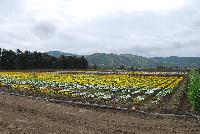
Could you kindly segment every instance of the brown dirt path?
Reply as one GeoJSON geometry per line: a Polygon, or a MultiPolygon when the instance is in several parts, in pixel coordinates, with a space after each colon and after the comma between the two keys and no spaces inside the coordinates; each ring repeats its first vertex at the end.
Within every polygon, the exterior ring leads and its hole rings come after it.
{"type": "Polygon", "coordinates": [[[169,118],[159,117],[155,117],[133,113],[123,112],[104,109],[84,108],[84,107],[64,105],[59,104],[51,103],[41,100],[37,100],[29,98],[13,96],[4,94],[0,94],[0,134],[16,134],[20,133],[25,134],[63,134],[101,134],[124,134],[147,133],[174,133],[187,134],[185,133],[200,134],[200,122],[194,119],[190,118],[181,118],[177,117],[169,118]]]}

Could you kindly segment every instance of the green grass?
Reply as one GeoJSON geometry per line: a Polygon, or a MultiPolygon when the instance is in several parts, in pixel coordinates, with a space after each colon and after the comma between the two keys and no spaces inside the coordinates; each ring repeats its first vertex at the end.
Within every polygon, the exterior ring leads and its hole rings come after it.
{"type": "Polygon", "coordinates": [[[192,70],[194,71],[192,71],[189,73],[189,77],[188,92],[189,98],[193,107],[196,111],[200,111],[200,74],[196,71],[192,70]]]}

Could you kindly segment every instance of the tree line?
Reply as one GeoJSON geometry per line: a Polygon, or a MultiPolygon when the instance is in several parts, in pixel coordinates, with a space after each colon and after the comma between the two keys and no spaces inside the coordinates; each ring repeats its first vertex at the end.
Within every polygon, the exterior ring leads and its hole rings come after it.
{"type": "Polygon", "coordinates": [[[88,67],[88,63],[86,59],[82,56],[83,57],[69,56],[65,56],[61,55],[61,56],[57,58],[46,53],[37,52],[37,51],[32,52],[28,51],[24,51],[24,52],[18,49],[17,50],[16,52],[11,50],[1,49],[0,47],[0,69],[3,70],[25,69],[87,69],[88,67]]]}

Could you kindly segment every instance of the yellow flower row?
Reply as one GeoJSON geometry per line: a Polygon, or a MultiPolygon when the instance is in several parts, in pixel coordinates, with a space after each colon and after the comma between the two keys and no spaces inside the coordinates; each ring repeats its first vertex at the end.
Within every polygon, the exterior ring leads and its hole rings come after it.
{"type": "MultiPolygon", "coordinates": [[[[38,80],[52,82],[72,83],[76,83],[82,85],[87,85],[85,84],[92,85],[101,85],[119,87],[137,87],[142,88],[140,87],[158,88],[163,89],[161,88],[166,88],[173,89],[177,87],[179,83],[183,80],[183,76],[152,76],[133,76],[125,74],[118,75],[116,74],[106,74],[102,75],[92,74],[69,74],[49,73],[50,72],[44,73],[35,73],[37,72],[32,73],[12,72],[0,72],[0,76],[12,79],[29,80],[38,80]]],[[[32,88],[31,85],[23,85],[23,87],[30,88],[32,88]]],[[[13,87],[14,89],[16,85],[14,83],[13,87]]]]}

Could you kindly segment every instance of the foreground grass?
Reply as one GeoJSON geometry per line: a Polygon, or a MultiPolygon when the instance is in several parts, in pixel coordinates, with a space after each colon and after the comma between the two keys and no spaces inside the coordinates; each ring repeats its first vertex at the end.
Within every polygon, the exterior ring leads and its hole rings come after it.
{"type": "Polygon", "coordinates": [[[189,75],[189,79],[188,90],[189,88],[188,92],[189,98],[194,109],[198,111],[200,111],[200,74],[196,71],[194,70],[190,72],[189,75]]]}

